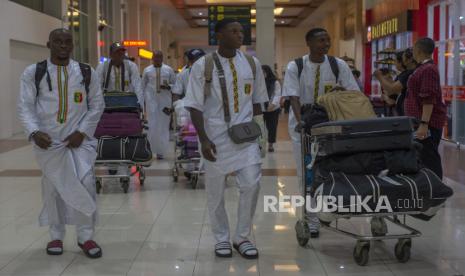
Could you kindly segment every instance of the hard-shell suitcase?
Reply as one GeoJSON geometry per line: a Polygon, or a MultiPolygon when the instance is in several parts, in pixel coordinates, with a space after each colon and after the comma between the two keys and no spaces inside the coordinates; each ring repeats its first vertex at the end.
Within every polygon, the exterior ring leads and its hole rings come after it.
{"type": "Polygon", "coordinates": [[[131,92],[123,92],[113,91],[111,92],[106,92],[104,95],[105,106],[105,110],[111,110],[132,111],[136,111],[140,110],[140,106],[136,94],[131,92]]]}
{"type": "Polygon", "coordinates": [[[94,136],[97,138],[103,136],[118,136],[122,137],[129,136],[137,136],[142,134],[143,128],[143,124],[138,113],[130,112],[109,112],[107,111],[103,113],[101,118],[99,122],[94,136]]]}
{"type": "Polygon", "coordinates": [[[364,152],[381,151],[403,149],[411,149],[413,146],[413,119],[409,117],[393,117],[377,118],[365,120],[352,120],[328,122],[316,125],[312,128],[311,133],[315,140],[318,146],[318,155],[323,156],[364,152]]]}

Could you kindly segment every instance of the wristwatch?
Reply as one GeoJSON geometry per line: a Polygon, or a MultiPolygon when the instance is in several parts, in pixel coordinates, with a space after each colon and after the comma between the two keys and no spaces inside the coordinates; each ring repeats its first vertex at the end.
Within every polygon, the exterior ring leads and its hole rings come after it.
{"type": "Polygon", "coordinates": [[[420,125],[429,125],[429,121],[425,121],[421,120],[420,123],[420,125]]]}

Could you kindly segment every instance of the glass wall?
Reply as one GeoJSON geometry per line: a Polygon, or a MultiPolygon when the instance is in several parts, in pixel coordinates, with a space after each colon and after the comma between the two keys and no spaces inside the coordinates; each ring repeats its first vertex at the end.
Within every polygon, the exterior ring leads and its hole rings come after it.
{"type": "Polygon", "coordinates": [[[73,35],[74,45],[74,51],[73,56],[75,60],[82,62],[89,62],[89,29],[88,6],[88,0],[68,0],[68,10],[67,14],[69,22],[69,27],[73,35]]]}
{"type": "Polygon", "coordinates": [[[444,130],[444,138],[465,144],[465,88],[464,84],[465,80],[465,45],[465,5],[464,1],[458,0],[449,0],[445,1],[439,1],[429,6],[429,36],[436,40],[437,52],[437,61],[440,74],[444,100],[447,106],[448,116],[447,124],[444,130]]]}
{"type": "Polygon", "coordinates": [[[57,18],[61,20],[63,16],[61,13],[61,9],[62,5],[61,0],[9,0],[11,1],[35,10],[49,15],[57,18]]]}

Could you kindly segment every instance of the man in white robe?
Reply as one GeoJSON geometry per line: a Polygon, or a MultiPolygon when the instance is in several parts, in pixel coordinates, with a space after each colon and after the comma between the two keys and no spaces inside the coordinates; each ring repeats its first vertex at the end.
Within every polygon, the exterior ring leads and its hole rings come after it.
{"type": "MultiPolygon", "coordinates": [[[[287,67],[282,91],[284,97],[289,97],[292,107],[289,114],[289,118],[288,129],[293,145],[294,156],[296,161],[299,183],[301,184],[302,171],[301,140],[301,134],[297,131],[301,116],[300,111],[302,105],[313,104],[315,103],[319,95],[323,95],[328,91],[337,86],[343,87],[347,90],[360,90],[347,63],[340,59],[335,58],[339,73],[337,79],[332,69],[327,54],[332,42],[327,31],[320,28],[316,28],[309,31],[305,37],[310,53],[302,57],[303,65],[301,74],[299,77],[298,67],[295,61],[291,61],[287,67]]],[[[309,230],[312,238],[319,238],[319,233],[320,223],[315,213],[308,213],[309,230]]]]}
{"type": "Polygon", "coordinates": [[[152,152],[156,154],[158,160],[163,159],[167,149],[169,148],[169,129],[171,114],[173,112],[171,87],[175,82],[176,76],[172,68],[163,63],[163,53],[160,51],[154,51],[153,60],[153,64],[144,69],[142,80],[142,90],[144,94],[146,107],[146,111],[148,115],[148,138],[151,146],[152,152]]]}
{"type": "Polygon", "coordinates": [[[70,58],[73,47],[73,40],[70,32],[65,29],[58,29],[51,32],[47,46],[50,50],[51,56],[45,63],[43,74],[37,89],[35,79],[39,65],[32,65],[26,68],[21,78],[20,93],[18,100],[18,116],[23,125],[30,140],[34,142],[34,151],[38,162],[43,174],[42,185],[43,208],[40,214],[39,221],[41,226],[49,225],[51,241],[47,246],[47,253],[51,255],[61,255],[63,251],[63,241],[65,234],[65,225],[76,225],[78,244],[86,255],[91,258],[98,258],[102,256],[102,250],[93,239],[97,212],[95,180],[93,169],[96,153],[97,140],[93,137],[97,125],[104,108],[104,103],[97,75],[88,65],[80,64],[70,58]],[[86,76],[90,77],[90,81],[86,82],[86,76]],[[84,73],[82,66],[86,68],[84,73]]]}
{"type": "Polygon", "coordinates": [[[96,69],[98,77],[99,77],[103,91],[116,91],[131,92],[136,94],[141,108],[144,108],[144,101],[143,92],[141,88],[141,79],[138,67],[135,63],[126,58],[126,49],[120,42],[115,42],[110,47],[110,59],[98,65],[96,69]]]}
{"type": "MultiPolygon", "coordinates": [[[[225,120],[221,89],[216,64],[213,69],[210,95],[205,95],[205,56],[196,62],[192,68],[186,95],[184,99],[186,108],[190,110],[192,120],[196,128],[201,144],[202,157],[206,160],[204,166],[208,209],[213,234],[216,240],[215,253],[217,257],[232,257],[232,252],[228,219],[224,204],[224,193],[227,175],[235,173],[236,181],[240,191],[237,226],[232,240],[234,248],[245,258],[254,259],[258,257],[258,249],[249,241],[259,192],[259,184],[261,177],[261,157],[258,142],[235,144],[228,134],[228,125],[225,120]]],[[[216,53],[223,68],[226,82],[229,108],[231,118],[230,126],[252,121],[254,116],[262,118],[260,104],[268,101],[265,82],[260,62],[253,57],[254,69],[245,54],[238,50],[242,46],[243,36],[243,29],[240,23],[229,20],[223,20],[216,25],[215,29],[219,43],[219,47],[216,53]],[[256,79],[252,72],[256,69],[256,79]]]]}

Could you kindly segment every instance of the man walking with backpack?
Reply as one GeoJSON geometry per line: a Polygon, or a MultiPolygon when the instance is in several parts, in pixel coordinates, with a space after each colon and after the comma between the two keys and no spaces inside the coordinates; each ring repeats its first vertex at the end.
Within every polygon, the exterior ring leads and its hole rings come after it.
{"type": "Polygon", "coordinates": [[[235,172],[237,184],[240,190],[237,225],[235,233],[232,239],[234,248],[245,258],[250,259],[258,258],[258,250],[250,240],[251,229],[259,192],[259,182],[261,178],[261,156],[257,139],[260,135],[260,128],[254,120],[254,116],[259,116],[263,121],[260,104],[269,101],[261,65],[258,60],[239,51],[243,41],[243,29],[241,24],[232,20],[226,19],[217,23],[215,31],[219,46],[217,51],[200,59],[193,65],[185,99],[185,106],[190,110],[191,118],[196,129],[201,143],[201,150],[205,163],[205,172],[207,200],[212,231],[216,240],[215,253],[217,257],[232,257],[229,224],[224,204],[224,193],[227,175],[235,172]]]}
{"type": "Polygon", "coordinates": [[[144,95],[148,117],[149,130],[148,137],[152,150],[157,156],[159,160],[163,159],[166,151],[169,147],[169,142],[170,120],[172,111],[172,98],[171,87],[174,85],[176,77],[172,68],[163,63],[163,53],[160,51],[154,51],[153,58],[152,57],[153,64],[144,69],[142,80],[142,90],[144,95]]]}
{"type": "MultiPolygon", "coordinates": [[[[293,143],[293,149],[296,161],[298,178],[302,177],[301,137],[299,132],[301,127],[301,107],[305,105],[310,105],[316,103],[318,97],[328,92],[339,85],[347,90],[359,91],[359,88],[348,65],[343,60],[327,55],[331,45],[331,40],[327,30],[320,28],[315,28],[306,33],[305,39],[310,52],[309,54],[290,62],[287,67],[283,87],[283,97],[289,97],[291,104],[291,110],[289,116],[289,134],[293,143]]],[[[311,238],[317,238],[319,235],[319,221],[315,214],[310,213],[308,218],[311,238]]]]}
{"type": "Polygon", "coordinates": [[[52,241],[47,244],[46,252],[50,255],[63,255],[63,241],[65,234],[65,225],[76,225],[77,239],[78,244],[88,258],[98,258],[102,256],[102,250],[93,239],[95,223],[97,215],[96,190],[93,168],[97,153],[96,152],[97,140],[93,137],[96,127],[104,108],[104,103],[97,75],[89,65],[76,62],[70,58],[73,48],[73,40],[70,31],[65,29],[56,29],[50,33],[48,45],[52,57],[42,62],[27,67],[21,78],[20,93],[18,101],[18,116],[25,129],[28,136],[34,143],[34,151],[43,175],[42,184],[43,208],[40,214],[39,221],[41,226],[48,225],[52,241]]]}
{"type": "Polygon", "coordinates": [[[96,69],[98,77],[100,79],[103,92],[112,91],[131,92],[136,94],[141,108],[144,108],[144,101],[143,92],[141,88],[141,80],[139,70],[136,64],[126,57],[126,49],[120,42],[115,42],[110,47],[110,59],[98,65],[96,69]]]}

